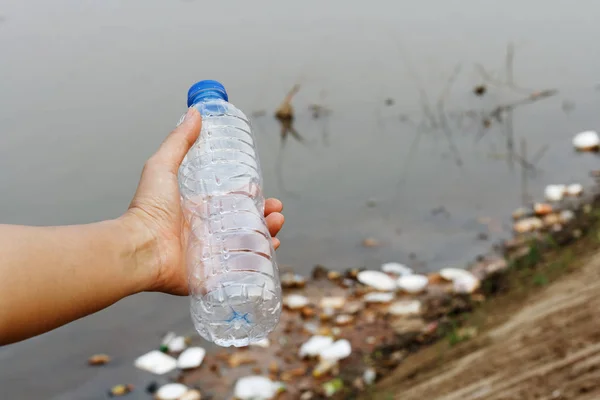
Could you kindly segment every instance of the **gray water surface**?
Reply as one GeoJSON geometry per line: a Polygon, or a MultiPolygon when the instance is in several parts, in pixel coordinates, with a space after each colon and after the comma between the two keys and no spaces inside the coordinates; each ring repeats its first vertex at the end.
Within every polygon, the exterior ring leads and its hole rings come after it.
{"type": "MultiPolygon", "coordinates": [[[[523,199],[520,165],[507,162],[507,119],[494,122],[479,141],[480,123],[469,110],[490,112],[495,106],[523,99],[532,90],[558,89],[560,94],[514,110],[512,117],[515,151],[525,138],[529,155],[540,154],[535,170],[528,174],[527,192],[538,199],[547,183],[589,182],[586,173],[598,165],[593,155],[574,155],[570,140],[577,131],[597,128],[600,93],[596,89],[600,60],[596,17],[600,7],[595,1],[420,1],[282,1],[224,2],[132,0],[53,0],[5,0],[0,6],[0,222],[39,225],[84,223],[117,217],[127,208],[143,165],[184,112],[188,86],[200,79],[218,79],[226,85],[232,102],[250,114],[265,110],[267,115],[253,118],[268,195],[278,197],[285,202],[286,223],[278,256],[281,266],[307,274],[316,263],[339,269],[363,266],[375,268],[385,261],[411,262],[412,252],[421,270],[463,265],[490,247],[490,242],[476,239],[483,232],[496,239],[508,236],[507,216],[523,199]],[[302,85],[293,102],[297,115],[295,125],[305,144],[288,135],[283,146],[278,123],[270,115],[295,83],[302,85]],[[511,80],[505,68],[508,43],[514,46],[513,85],[489,85],[485,96],[474,96],[472,88],[483,82],[480,65],[497,81],[511,80]],[[314,120],[309,105],[319,104],[331,110],[328,116],[314,120]],[[365,249],[360,242],[369,236],[383,243],[381,247],[365,249]],[[480,217],[494,221],[490,232],[480,217]],[[442,127],[439,115],[448,117],[442,127]],[[431,212],[442,207],[448,212],[431,212]]],[[[3,398],[101,399],[113,384],[130,382],[142,385],[153,377],[132,367],[134,357],[156,347],[162,332],[192,333],[187,299],[158,294],[141,294],[55,331],[21,343],[0,348],[0,386],[3,398]],[[101,369],[87,368],[86,357],[99,351],[114,355],[116,361],[101,369]]],[[[130,398],[146,398],[139,392],[130,398]]]]}

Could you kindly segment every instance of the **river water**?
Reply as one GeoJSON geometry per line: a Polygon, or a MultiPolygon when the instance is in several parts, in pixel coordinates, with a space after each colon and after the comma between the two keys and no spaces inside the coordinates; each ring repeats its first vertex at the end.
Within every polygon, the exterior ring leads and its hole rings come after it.
{"type": "MultiPolygon", "coordinates": [[[[463,265],[491,247],[491,241],[509,236],[508,214],[528,195],[539,199],[546,183],[588,182],[587,172],[598,164],[592,155],[576,155],[570,146],[573,133],[598,127],[600,53],[593,38],[600,31],[594,17],[600,5],[592,1],[441,1],[280,1],[226,2],[126,0],[5,0],[0,6],[0,222],[39,225],[84,223],[116,217],[126,209],[137,183],[142,166],[184,112],[187,87],[199,79],[218,79],[226,85],[232,102],[253,116],[268,196],[284,200],[286,222],[278,255],[280,266],[307,274],[316,263],[335,269],[365,266],[375,268],[387,260],[408,263],[423,271],[463,265]],[[298,137],[288,134],[283,138],[272,113],[295,83],[301,87],[294,99],[298,137]],[[514,103],[541,90],[558,90],[558,94],[515,108],[483,130],[482,115],[488,115],[499,105],[514,103]],[[328,111],[315,118],[310,108],[315,103],[328,111]],[[485,83],[486,94],[476,97],[472,88],[485,83]],[[366,249],[361,243],[367,237],[381,245],[366,249]],[[521,154],[531,163],[524,178],[521,154]]],[[[133,358],[152,348],[167,329],[191,334],[187,299],[157,294],[141,294],[123,301],[107,310],[26,342],[0,348],[0,386],[3,398],[98,399],[113,385],[124,381],[142,384],[152,378],[132,367],[133,358]],[[85,368],[86,357],[99,351],[113,354],[115,362],[103,369],[85,368]]]]}

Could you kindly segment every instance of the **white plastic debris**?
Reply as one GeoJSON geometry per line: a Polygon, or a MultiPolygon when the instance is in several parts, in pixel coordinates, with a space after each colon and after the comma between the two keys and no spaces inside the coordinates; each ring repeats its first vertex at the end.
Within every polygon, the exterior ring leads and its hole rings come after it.
{"type": "Polygon", "coordinates": [[[265,338],[261,340],[256,342],[250,343],[251,346],[256,346],[264,348],[266,348],[270,347],[270,342],[268,338],[265,338]]]}
{"type": "Polygon", "coordinates": [[[394,279],[393,279],[383,272],[379,271],[368,270],[359,272],[357,276],[358,281],[377,290],[384,291],[390,291],[396,289],[396,285],[394,279]]]}
{"type": "Polygon", "coordinates": [[[179,399],[188,392],[189,388],[183,384],[177,383],[169,383],[160,387],[157,391],[155,397],[159,400],[177,400],[179,399]]]}
{"type": "Polygon", "coordinates": [[[181,336],[177,336],[171,340],[167,343],[168,350],[169,352],[178,353],[184,350],[187,346],[185,337],[181,336]]]}
{"type": "Polygon", "coordinates": [[[398,263],[390,262],[392,263],[386,263],[382,264],[381,269],[383,272],[392,274],[400,276],[410,275],[414,273],[412,269],[405,265],[398,263]]]}
{"type": "Polygon", "coordinates": [[[363,376],[363,380],[366,385],[370,385],[374,383],[376,376],[376,372],[374,368],[368,368],[364,371],[363,376]]]}
{"type": "Polygon", "coordinates": [[[334,297],[324,297],[321,299],[319,304],[321,308],[326,309],[326,308],[333,309],[339,309],[343,307],[346,302],[346,298],[341,296],[336,296],[334,297]]]}
{"type": "Polygon", "coordinates": [[[578,150],[583,151],[587,151],[597,149],[600,145],[600,138],[597,132],[589,130],[591,131],[586,131],[576,134],[573,139],[573,146],[578,150]]]}
{"type": "Polygon", "coordinates": [[[472,293],[476,291],[480,286],[480,282],[478,278],[471,274],[472,275],[467,275],[459,277],[453,281],[453,289],[455,293],[472,293]]]}
{"type": "Polygon", "coordinates": [[[418,293],[424,290],[428,286],[429,281],[427,276],[418,274],[402,276],[396,282],[398,287],[403,290],[409,293],[418,293]]]}
{"type": "Polygon", "coordinates": [[[545,198],[549,201],[557,202],[562,200],[564,196],[567,189],[566,185],[560,185],[550,185],[546,186],[545,191],[544,189],[545,198]]]}
{"type": "Polygon", "coordinates": [[[335,342],[329,346],[322,349],[319,353],[319,358],[323,360],[332,361],[337,361],[350,356],[352,351],[351,346],[349,341],[345,339],[340,339],[335,342]]]}
{"type": "Polygon", "coordinates": [[[177,335],[173,332],[168,332],[163,338],[161,343],[163,346],[167,346],[177,335]]]}
{"type": "Polygon", "coordinates": [[[566,191],[569,196],[575,196],[573,197],[580,196],[583,192],[583,185],[576,183],[575,184],[571,184],[567,186],[566,191]]]}
{"type": "Polygon", "coordinates": [[[181,353],[177,360],[177,367],[180,369],[190,369],[199,367],[202,363],[206,353],[205,349],[200,347],[190,347],[181,353]]]}
{"type": "Polygon", "coordinates": [[[456,268],[444,268],[439,271],[440,276],[446,280],[451,281],[453,281],[461,277],[472,275],[470,272],[464,269],[456,268]]]}
{"type": "Polygon", "coordinates": [[[144,370],[148,371],[155,374],[161,375],[171,371],[176,368],[177,364],[177,360],[174,358],[157,350],[153,350],[137,358],[134,363],[135,367],[144,370]]]}
{"type": "Polygon", "coordinates": [[[526,233],[531,232],[542,229],[544,226],[543,222],[541,219],[534,217],[530,217],[517,221],[513,226],[514,231],[518,233],[526,233]]]}
{"type": "Polygon", "coordinates": [[[234,398],[241,400],[268,400],[273,398],[279,391],[282,387],[282,383],[271,381],[269,378],[261,376],[248,376],[239,379],[236,383],[234,390],[234,398]]]}
{"type": "Polygon", "coordinates": [[[201,400],[202,397],[200,391],[193,389],[194,390],[190,390],[178,399],[179,400],[201,400]]]}
{"type": "Polygon", "coordinates": [[[390,305],[388,309],[388,313],[397,316],[413,315],[421,313],[421,302],[418,300],[400,300],[390,305]]]}
{"type": "Polygon", "coordinates": [[[300,357],[314,357],[319,355],[320,351],[332,345],[333,343],[333,338],[329,336],[314,335],[306,342],[300,347],[299,354],[300,357]]]}
{"type": "Polygon", "coordinates": [[[392,301],[395,297],[395,293],[391,292],[370,292],[372,293],[367,293],[363,298],[365,302],[372,303],[387,303],[392,301]]]}
{"type": "Polygon", "coordinates": [[[573,211],[566,209],[567,210],[562,210],[559,215],[559,218],[562,223],[567,223],[574,219],[575,217],[575,215],[573,211]]]}
{"type": "Polygon", "coordinates": [[[309,300],[306,296],[295,294],[291,294],[287,296],[286,296],[283,301],[286,306],[291,309],[299,309],[304,307],[309,304],[309,300]]]}

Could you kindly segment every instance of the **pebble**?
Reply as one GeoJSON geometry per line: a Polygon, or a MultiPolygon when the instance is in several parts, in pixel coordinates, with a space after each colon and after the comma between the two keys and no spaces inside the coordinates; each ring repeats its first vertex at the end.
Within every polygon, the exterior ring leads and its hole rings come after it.
{"type": "Polygon", "coordinates": [[[332,345],[333,343],[333,338],[329,336],[316,335],[312,337],[300,347],[299,354],[300,357],[315,357],[319,355],[320,351],[332,345]]]}
{"type": "Polygon", "coordinates": [[[346,314],[342,314],[337,316],[336,315],[335,322],[337,325],[347,325],[353,322],[354,321],[354,317],[351,315],[346,314]]]}
{"type": "Polygon", "coordinates": [[[412,269],[405,265],[398,263],[390,262],[392,263],[385,263],[381,265],[381,269],[383,272],[401,276],[410,275],[414,273],[412,269]]]}
{"type": "Polygon", "coordinates": [[[118,397],[123,396],[133,391],[134,390],[134,386],[130,384],[125,385],[123,384],[113,386],[109,392],[110,397],[118,397]]]}
{"type": "Polygon", "coordinates": [[[576,184],[571,184],[567,186],[566,191],[569,196],[571,196],[575,197],[580,196],[583,192],[583,187],[581,184],[575,183],[576,184]]]}
{"type": "Polygon", "coordinates": [[[270,342],[268,338],[265,338],[261,340],[256,342],[250,343],[251,346],[256,346],[264,348],[268,348],[270,346],[270,342]]]}
{"type": "Polygon", "coordinates": [[[363,284],[371,287],[377,290],[384,291],[390,291],[396,289],[396,283],[393,279],[383,272],[379,271],[368,270],[362,271],[357,274],[357,280],[363,284]]]}
{"type": "Polygon", "coordinates": [[[88,360],[88,364],[94,366],[104,365],[111,361],[111,357],[105,354],[98,354],[91,356],[88,360]]]}
{"type": "Polygon", "coordinates": [[[517,233],[526,233],[535,231],[539,230],[543,228],[543,221],[538,218],[534,217],[530,217],[517,221],[513,226],[513,230],[517,233]]]}
{"type": "Polygon", "coordinates": [[[306,278],[298,274],[288,272],[281,275],[281,283],[283,288],[301,288],[305,286],[306,282],[306,278]]]}
{"type": "Polygon", "coordinates": [[[391,292],[370,292],[372,293],[367,293],[363,298],[365,302],[370,303],[387,303],[392,301],[395,297],[395,293],[391,292]]]}
{"type": "Polygon", "coordinates": [[[179,400],[201,400],[202,397],[200,391],[193,389],[194,390],[190,390],[178,399],[179,400]]]}
{"type": "Polygon", "coordinates": [[[238,379],[234,389],[234,397],[240,400],[268,400],[273,398],[282,388],[282,384],[270,380],[269,378],[261,376],[249,376],[238,379]]]}
{"type": "Polygon", "coordinates": [[[204,359],[206,352],[204,348],[198,347],[192,347],[183,351],[179,356],[177,360],[177,367],[180,369],[190,369],[199,367],[204,359]]]}
{"type": "Polygon", "coordinates": [[[186,342],[186,338],[182,336],[176,336],[166,344],[169,352],[178,353],[184,350],[187,346],[186,342]]]}
{"type": "Polygon", "coordinates": [[[472,293],[476,291],[480,286],[480,280],[473,275],[471,273],[470,275],[466,275],[459,277],[453,281],[453,289],[455,293],[472,293]]]}
{"type": "Polygon", "coordinates": [[[554,185],[549,185],[545,187],[544,193],[545,197],[548,201],[557,202],[562,200],[566,192],[567,188],[566,186],[561,184],[557,185],[558,184],[552,184],[554,185]]]}
{"type": "Polygon", "coordinates": [[[418,274],[413,275],[401,276],[396,283],[398,287],[406,292],[411,293],[418,293],[423,291],[427,286],[429,282],[429,278],[427,276],[418,274]]]}
{"type": "Polygon", "coordinates": [[[312,373],[313,377],[318,378],[324,375],[330,371],[336,369],[337,369],[338,365],[337,361],[331,360],[321,360],[314,368],[312,373]]]}
{"type": "Polygon", "coordinates": [[[171,371],[176,368],[177,364],[177,360],[174,358],[162,352],[157,350],[153,350],[137,358],[134,363],[135,367],[140,369],[145,370],[158,375],[161,375],[171,371]]]}
{"type": "Polygon", "coordinates": [[[533,211],[529,208],[521,207],[519,208],[518,208],[512,213],[512,217],[514,220],[518,220],[531,215],[533,211]]]}
{"type": "Polygon", "coordinates": [[[309,300],[306,296],[295,294],[292,294],[285,296],[283,300],[284,305],[290,309],[294,310],[303,308],[304,307],[309,304],[309,300]]]}
{"type": "Polygon", "coordinates": [[[534,204],[534,211],[537,215],[541,216],[549,214],[553,212],[553,208],[550,204],[544,203],[538,203],[534,204]]]}
{"type": "Polygon", "coordinates": [[[380,242],[377,239],[373,238],[365,238],[362,243],[363,246],[369,248],[377,247],[380,246],[380,242]]]}
{"type": "Polygon", "coordinates": [[[323,297],[320,301],[319,306],[324,309],[327,308],[336,309],[340,309],[343,307],[346,302],[346,298],[341,296],[338,296],[334,297],[323,297]]]}
{"type": "Polygon", "coordinates": [[[418,300],[401,300],[394,303],[389,306],[388,311],[391,315],[400,316],[420,314],[421,310],[421,302],[418,300]]]}
{"type": "Polygon", "coordinates": [[[235,368],[241,365],[251,364],[256,363],[256,361],[249,352],[243,351],[238,351],[229,355],[228,364],[230,368],[235,368]]]}
{"type": "Polygon", "coordinates": [[[349,341],[345,339],[341,339],[324,348],[319,351],[319,357],[321,360],[336,361],[343,359],[351,355],[352,350],[351,345],[349,341]]]}
{"type": "Polygon", "coordinates": [[[374,368],[368,368],[364,371],[363,376],[363,380],[366,385],[370,385],[374,383],[376,376],[376,372],[374,368]]]}
{"type": "Polygon", "coordinates": [[[590,151],[597,150],[600,146],[600,138],[597,132],[591,130],[587,131],[581,132],[575,135],[572,142],[576,150],[583,151],[590,151]]]}
{"type": "Polygon", "coordinates": [[[562,210],[559,215],[560,221],[563,223],[567,223],[571,221],[575,218],[575,215],[573,211],[569,210],[562,210]]]}
{"type": "Polygon", "coordinates": [[[177,383],[169,383],[162,386],[156,392],[155,396],[157,400],[178,400],[184,395],[188,392],[189,388],[183,384],[177,383]]]}

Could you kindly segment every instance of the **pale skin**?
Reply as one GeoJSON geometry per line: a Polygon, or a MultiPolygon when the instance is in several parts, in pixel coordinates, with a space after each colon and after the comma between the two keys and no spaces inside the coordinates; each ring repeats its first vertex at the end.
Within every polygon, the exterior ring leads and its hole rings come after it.
{"type": "MultiPolygon", "coordinates": [[[[0,225],[0,345],[16,342],[48,331],[105,308],[126,297],[144,291],[154,291],[177,295],[188,295],[187,276],[184,257],[186,244],[185,224],[180,205],[177,178],[178,167],[188,150],[198,137],[201,126],[201,118],[197,110],[190,107],[183,122],[167,137],[158,150],[145,164],[137,190],[128,210],[119,218],[85,225],[46,227],[0,225]]],[[[283,226],[282,203],[276,199],[268,199],[265,204],[265,217],[276,249],[281,242],[275,236],[283,226]]]]}

